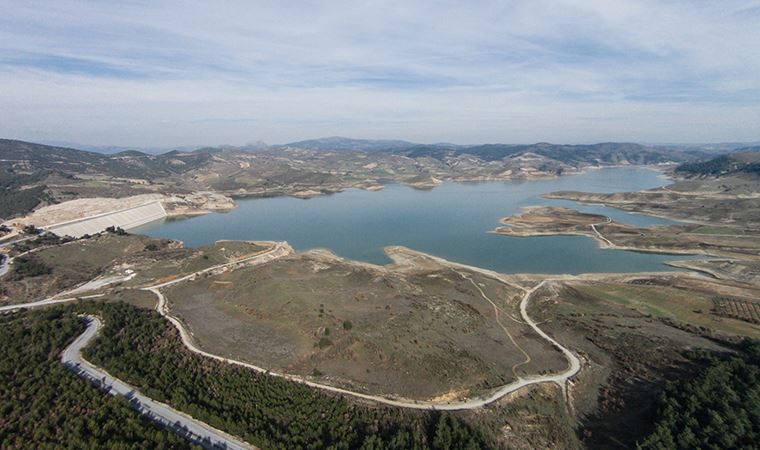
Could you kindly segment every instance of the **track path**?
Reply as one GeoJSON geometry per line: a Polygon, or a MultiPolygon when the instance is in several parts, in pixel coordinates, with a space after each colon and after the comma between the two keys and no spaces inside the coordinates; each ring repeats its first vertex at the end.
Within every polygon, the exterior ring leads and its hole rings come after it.
{"type": "MultiPolygon", "coordinates": [[[[479,292],[484,299],[491,304],[494,310],[495,319],[513,345],[524,355],[525,359],[521,362],[514,364],[511,369],[513,374],[518,379],[517,368],[523,365],[529,364],[532,360],[530,356],[516,341],[508,329],[501,323],[500,316],[501,308],[498,307],[494,301],[489,298],[478,284],[473,279],[461,272],[456,271],[458,274],[469,281],[479,292]]],[[[505,311],[505,315],[508,315],[513,321],[517,321],[510,316],[505,311]]]]}
{"type": "MultiPolygon", "coordinates": [[[[158,300],[156,310],[165,317],[178,329],[182,342],[191,352],[223,362],[248,368],[260,373],[278,377],[303,384],[326,391],[345,395],[387,405],[413,409],[438,410],[462,410],[479,408],[496,401],[513,392],[530,385],[544,383],[557,383],[566,393],[566,381],[580,371],[581,362],[573,353],[541,330],[534,321],[528,317],[527,306],[533,293],[545,284],[547,280],[530,289],[526,288],[503,279],[500,274],[487,270],[461,265],[437,258],[432,258],[444,262],[450,266],[473,270],[524,291],[520,304],[520,312],[522,319],[542,337],[560,350],[568,361],[568,368],[560,373],[519,377],[514,381],[498,388],[486,396],[445,403],[371,395],[315,382],[300,376],[277,372],[242,361],[222,357],[202,350],[195,344],[191,333],[179,319],[170,314],[167,301],[161,289],[193,278],[199,274],[211,271],[219,267],[210,268],[200,272],[142,289],[154,293],[158,300]]],[[[293,250],[284,243],[276,243],[272,249],[246,259],[248,265],[260,264],[289,254],[293,250]]],[[[496,308],[498,317],[498,308],[492,301],[491,304],[496,308]]]]}
{"type": "Polygon", "coordinates": [[[610,247],[617,247],[613,243],[601,234],[596,227],[599,225],[602,225],[612,223],[612,218],[608,217],[606,217],[606,222],[598,223],[594,224],[590,224],[591,229],[594,231],[598,238],[602,240],[607,243],[610,247]]]}
{"type": "MultiPolygon", "coordinates": [[[[222,357],[202,350],[195,344],[191,334],[184,324],[170,313],[166,299],[160,289],[189,280],[201,275],[240,264],[253,265],[262,264],[293,253],[292,249],[286,242],[275,242],[269,249],[248,257],[211,267],[179,278],[142,289],[153,293],[158,299],[156,310],[174,325],[179,331],[183,343],[191,352],[227,363],[248,368],[258,372],[290,380],[323,390],[392,406],[415,409],[438,410],[462,410],[479,408],[494,402],[511,393],[530,385],[545,383],[557,383],[565,392],[567,381],[580,371],[581,363],[577,356],[541,330],[536,323],[528,316],[527,307],[534,292],[551,280],[545,280],[530,289],[506,279],[501,274],[488,270],[455,263],[436,257],[426,256],[447,266],[476,272],[523,291],[523,296],[520,303],[520,313],[522,320],[541,336],[561,351],[568,361],[568,368],[559,373],[529,376],[517,376],[515,381],[499,387],[485,396],[443,403],[437,402],[371,395],[314,382],[306,378],[288,374],[275,372],[265,368],[241,361],[222,357]]],[[[20,305],[12,305],[0,308],[0,312],[22,308],[32,308],[76,300],[76,298],[54,298],[20,305]]],[[[486,295],[483,296],[496,308],[497,320],[499,309],[486,295]]],[[[507,334],[511,337],[505,327],[500,323],[507,334]]],[[[100,294],[80,298],[95,297],[100,294]]]]}
{"type": "Polygon", "coordinates": [[[122,276],[101,277],[90,281],[80,286],[70,290],[56,294],[57,295],[42,300],[26,303],[8,305],[0,307],[0,312],[12,311],[24,308],[33,308],[75,301],[83,299],[87,299],[103,297],[106,294],[76,295],[81,293],[90,292],[117,283],[127,281],[135,277],[135,272],[122,276]]]}

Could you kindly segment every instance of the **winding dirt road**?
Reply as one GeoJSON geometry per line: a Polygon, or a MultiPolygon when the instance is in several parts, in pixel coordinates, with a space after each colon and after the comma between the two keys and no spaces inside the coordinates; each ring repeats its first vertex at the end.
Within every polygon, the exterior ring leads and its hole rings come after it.
{"type": "MultiPolygon", "coordinates": [[[[196,346],[191,334],[184,324],[170,313],[165,296],[161,292],[162,288],[186,281],[201,275],[240,264],[253,265],[262,264],[293,253],[293,249],[285,242],[274,242],[269,249],[248,257],[204,269],[179,278],[141,289],[154,293],[158,300],[156,310],[178,329],[183,343],[190,351],[203,356],[254,370],[258,372],[290,380],[323,390],[392,406],[415,409],[438,410],[455,410],[476,409],[494,402],[509,394],[529,385],[545,383],[557,383],[566,393],[566,382],[580,371],[581,361],[570,351],[540,329],[527,313],[527,307],[533,293],[550,280],[545,280],[536,286],[530,289],[505,279],[501,274],[485,269],[454,263],[437,257],[425,256],[454,268],[463,269],[477,272],[520,290],[524,292],[520,305],[521,319],[541,336],[562,352],[568,362],[568,368],[560,373],[531,376],[516,376],[516,380],[492,391],[488,395],[459,401],[437,402],[371,395],[314,382],[303,377],[277,372],[252,364],[237,360],[225,358],[205,351],[196,346]]],[[[52,298],[37,302],[1,307],[0,311],[16,310],[22,308],[32,308],[76,300],[76,298],[52,298]]],[[[498,321],[499,309],[481,290],[483,297],[494,306],[498,321]]],[[[512,339],[506,327],[499,322],[507,335],[512,339]]],[[[89,298],[103,296],[99,294],[80,298],[89,298]]],[[[529,362],[530,356],[523,352],[529,362]]]]}
{"type": "MultiPolygon", "coordinates": [[[[601,234],[596,227],[598,225],[602,225],[600,224],[590,224],[591,229],[596,233],[597,237],[605,242],[608,246],[613,247],[617,247],[612,242],[601,234]]],[[[611,218],[610,220],[609,224],[611,222],[611,218]]]]}
{"type": "MultiPolygon", "coordinates": [[[[229,263],[211,268],[173,280],[142,289],[154,293],[158,300],[156,310],[165,317],[178,329],[183,344],[194,353],[223,362],[248,368],[258,372],[300,383],[326,391],[337,393],[392,406],[415,409],[436,410],[457,410],[476,409],[494,402],[513,392],[530,385],[544,383],[556,383],[566,393],[566,381],[580,371],[581,362],[571,351],[543,332],[527,313],[527,306],[533,293],[545,284],[546,280],[530,289],[504,280],[500,274],[491,271],[453,263],[439,258],[434,258],[451,266],[474,270],[509,285],[523,290],[524,294],[520,304],[520,313],[523,320],[541,336],[561,351],[568,361],[568,368],[560,373],[553,374],[518,377],[515,381],[497,388],[487,396],[446,403],[386,397],[366,394],[315,382],[300,376],[277,372],[252,364],[237,360],[222,357],[205,351],[196,346],[190,332],[181,321],[170,314],[165,295],[159,289],[188,280],[196,276],[234,263],[229,263]]],[[[261,264],[291,253],[292,249],[285,243],[275,243],[272,249],[246,259],[248,265],[261,264]]]]}

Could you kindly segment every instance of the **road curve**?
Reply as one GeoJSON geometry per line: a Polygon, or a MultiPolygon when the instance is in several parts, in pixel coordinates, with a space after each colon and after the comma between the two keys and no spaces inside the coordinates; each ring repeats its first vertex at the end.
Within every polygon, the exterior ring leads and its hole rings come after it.
{"type": "Polygon", "coordinates": [[[612,223],[612,218],[610,217],[606,217],[606,222],[600,223],[590,224],[590,228],[594,231],[598,238],[606,243],[609,247],[614,248],[618,247],[600,233],[596,227],[597,225],[601,225],[608,224],[612,223]]]}
{"type": "MultiPolygon", "coordinates": [[[[97,278],[73,289],[68,291],[61,292],[51,297],[41,300],[25,303],[0,306],[0,313],[10,311],[14,311],[25,308],[33,308],[75,301],[81,299],[88,299],[93,298],[102,297],[106,294],[98,294],[75,296],[60,298],[64,295],[70,295],[93,290],[98,289],[107,285],[130,280],[137,274],[133,272],[122,277],[103,277],[97,278]]],[[[165,283],[156,286],[161,287],[177,283],[207,272],[242,263],[259,258],[265,260],[269,260],[291,253],[292,249],[286,242],[278,242],[273,244],[272,248],[243,258],[204,269],[165,283]]]]}
{"type": "MultiPolygon", "coordinates": [[[[565,393],[567,380],[577,374],[581,367],[581,362],[570,350],[564,347],[540,329],[527,313],[527,306],[533,293],[545,284],[546,279],[531,289],[510,283],[494,272],[447,262],[452,265],[476,270],[488,276],[521,289],[525,292],[520,304],[520,313],[524,321],[540,335],[561,351],[568,361],[568,368],[560,373],[521,377],[510,383],[502,386],[492,392],[487,396],[445,403],[406,399],[400,399],[366,394],[311,381],[303,377],[274,371],[242,361],[222,357],[205,351],[196,346],[190,333],[181,321],[170,314],[165,296],[161,293],[160,289],[189,279],[203,272],[207,272],[216,268],[212,268],[174,280],[142,289],[154,293],[158,299],[156,310],[176,327],[180,334],[182,342],[191,352],[223,362],[248,368],[260,373],[278,377],[323,390],[392,406],[414,409],[435,410],[457,410],[476,409],[496,401],[513,392],[530,385],[550,382],[558,384],[565,393]]],[[[246,259],[248,263],[259,264],[283,256],[283,243],[276,243],[270,250],[246,259]]]]}
{"type": "Polygon", "coordinates": [[[61,292],[47,299],[26,303],[8,305],[0,307],[0,312],[13,311],[24,308],[32,308],[70,302],[82,299],[88,299],[102,297],[106,294],[75,295],[81,293],[93,291],[109,285],[129,280],[137,274],[133,273],[123,276],[99,277],[75,288],[67,291],[61,292]],[[67,295],[69,297],[60,297],[67,295]]]}
{"type": "MultiPolygon", "coordinates": [[[[183,343],[189,350],[197,354],[231,364],[248,368],[258,372],[286,379],[323,390],[392,406],[414,409],[433,410],[457,410],[476,409],[494,402],[511,393],[530,385],[550,382],[558,384],[564,391],[568,380],[580,371],[581,362],[573,353],[541,330],[538,326],[527,314],[527,306],[533,293],[550,280],[545,280],[530,290],[506,280],[501,274],[485,269],[454,263],[437,257],[427,256],[433,259],[458,268],[472,270],[524,291],[520,306],[520,313],[523,320],[541,336],[562,352],[568,361],[568,368],[560,373],[522,377],[493,391],[487,396],[445,403],[387,397],[371,395],[314,382],[302,377],[277,372],[242,361],[226,358],[206,352],[195,345],[190,333],[183,323],[169,313],[166,299],[159,289],[191,279],[199,275],[223,268],[243,263],[254,265],[264,263],[292,253],[292,248],[285,242],[275,242],[270,249],[242,259],[218,265],[169,281],[142,289],[153,293],[158,299],[156,310],[178,329],[183,343]]],[[[0,307],[0,312],[25,308],[31,308],[76,300],[77,298],[51,299],[30,303],[0,307]]],[[[87,298],[103,295],[98,295],[78,297],[87,298]]]]}
{"type": "Polygon", "coordinates": [[[598,238],[605,242],[609,247],[615,247],[615,245],[609,240],[600,233],[596,227],[597,224],[590,224],[591,229],[594,231],[598,238]]]}
{"type": "Polygon", "coordinates": [[[87,323],[87,327],[84,333],[77,337],[62,353],[61,362],[70,370],[80,377],[86,379],[99,388],[114,396],[123,396],[128,400],[131,407],[158,424],[207,449],[250,450],[255,447],[224,432],[216,429],[183,413],[143,395],[133,387],[113,377],[103,370],[89,363],[82,357],[81,352],[97,334],[102,325],[100,320],[93,316],[83,316],[87,323]]]}

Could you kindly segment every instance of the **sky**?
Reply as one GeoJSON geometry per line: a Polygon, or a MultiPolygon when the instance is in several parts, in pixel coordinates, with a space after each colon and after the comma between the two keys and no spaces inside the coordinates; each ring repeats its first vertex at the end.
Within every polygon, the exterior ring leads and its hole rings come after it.
{"type": "Polygon", "coordinates": [[[760,141],[760,1],[669,0],[381,1],[68,1],[0,0],[0,137],[39,141],[64,141],[95,145],[160,146],[239,144],[258,141],[280,143],[334,135],[362,138],[404,139],[417,142],[502,143],[627,141],[661,143],[760,141]]]}

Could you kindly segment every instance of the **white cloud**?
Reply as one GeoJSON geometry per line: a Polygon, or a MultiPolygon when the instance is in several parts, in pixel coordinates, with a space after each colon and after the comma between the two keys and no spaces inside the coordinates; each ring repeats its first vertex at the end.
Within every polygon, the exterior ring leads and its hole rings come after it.
{"type": "Polygon", "coordinates": [[[96,2],[7,2],[0,23],[0,135],[35,140],[56,139],[95,143],[162,145],[238,143],[259,139],[280,142],[325,135],[405,138],[422,141],[583,142],[607,140],[665,141],[758,140],[760,117],[760,4],[755,1],[646,1],[539,0],[533,1],[425,2],[96,2]]]}

